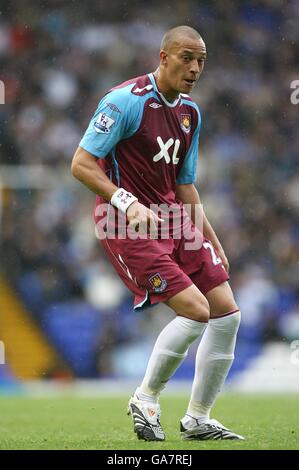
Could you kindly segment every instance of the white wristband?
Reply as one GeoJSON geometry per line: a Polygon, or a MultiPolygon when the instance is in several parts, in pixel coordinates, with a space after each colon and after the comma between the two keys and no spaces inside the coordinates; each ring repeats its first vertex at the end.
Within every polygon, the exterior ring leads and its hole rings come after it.
{"type": "Polygon", "coordinates": [[[110,202],[114,206],[118,208],[121,212],[126,213],[128,207],[134,202],[139,200],[131,193],[122,188],[119,188],[113,195],[110,202]]]}

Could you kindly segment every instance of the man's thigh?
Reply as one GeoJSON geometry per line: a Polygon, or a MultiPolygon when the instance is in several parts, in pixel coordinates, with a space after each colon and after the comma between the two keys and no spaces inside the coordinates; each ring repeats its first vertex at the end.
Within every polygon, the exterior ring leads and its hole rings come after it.
{"type": "Polygon", "coordinates": [[[233,293],[231,287],[227,281],[223,283],[212,289],[205,294],[205,296],[209,303],[210,309],[210,318],[215,318],[229,314],[239,310],[239,309],[235,301],[233,293]]]}
{"type": "Polygon", "coordinates": [[[208,302],[204,295],[200,292],[194,284],[175,295],[166,301],[166,304],[178,315],[183,316],[190,319],[201,322],[208,322],[210,314],[210,311],[208,302]]]}
{"type": "Polygon", "coordinates": [[[147,295],[147,304],[154,304],[165,301],[192,285],[192,281],[170,256],[171,248],[167,242],[163,243],[153,240],[137,240],[133,241],[121,240],[104,240],[102,244],[110,259],[114,267],[123,281],[127,286],[135,295],[135,307],[137,304],[137,300],[142,297],[142,293],[147,295]]]}
{"type": "Polygon", "coordinates": [[[180,266],[188,275],[196,287],[205,297],[208,301],[210,310],[210,318],[213,318],[224,315],[233,311],[238,310],[232,291],[228,282],[229,276],[215,250],[212,244],[208,239],[204,238],[203,243],[201,248],[193,251],[186,251],[182,242],[177,245],[174,256],[180,266]]]}
{"type": "Polygon", "coordinates": [[[183,242],[179,244],[175,252],[175,260],[177,260],[179,265],[185,273],[189,276],[193,283],[204,295],[208,292],[220,285],[229,280],[229,276],[216,252],[211,242],[207,239],[203,239],[203,243],[201,248],[193,251],[185,251],[183,242]]]}

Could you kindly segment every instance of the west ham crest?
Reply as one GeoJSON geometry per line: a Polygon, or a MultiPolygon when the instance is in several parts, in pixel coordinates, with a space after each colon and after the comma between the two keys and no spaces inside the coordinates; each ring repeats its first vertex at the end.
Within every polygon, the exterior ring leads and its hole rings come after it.
{"type": "Polygon", "coordinates": [[[159,273],[156,273],[156,274],[150,277],[149,280],[151,286],[155,292],[160,292],[164,291],[167,286],[167,282],[164,278],[163,280],[161,276],[159,273]]]}
{"type": "Polygon", "coordinates": [[[189,114],[181,114],[180,124],[181,128],[184,132],[189,133],[191,129],[191,115],[189,114]]]}

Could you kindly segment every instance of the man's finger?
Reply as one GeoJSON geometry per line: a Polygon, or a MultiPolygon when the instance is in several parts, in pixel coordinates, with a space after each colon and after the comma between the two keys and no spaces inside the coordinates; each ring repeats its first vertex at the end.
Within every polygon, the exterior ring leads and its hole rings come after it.
{"type": "Polygon", "coordinates": [[[129,224],[129,227],[136,231],[136,229],[139,225],[139,220],[135,218],[130,220],[128,226],[129,224]]]}
{"type": "Polygon", "coordinates": [[[161,218],[155,213],[156,212],[151,211],[151,215],[153,216],[154,220],[158,222],[158,221],[163,222],[166,220],[161,218]]]}

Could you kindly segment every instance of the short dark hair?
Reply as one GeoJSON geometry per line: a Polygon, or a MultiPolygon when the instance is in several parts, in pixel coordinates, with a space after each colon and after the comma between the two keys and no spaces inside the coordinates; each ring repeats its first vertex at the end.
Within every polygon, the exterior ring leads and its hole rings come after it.
{"type": "Polygon", "coordinates": [[[183,25],[181,26],[175,27],[167,31],[164,35],[161,42],[160,49],[167,50],[171,47],[173,43],[177,42],[177,38],[180,36],[186,36],[195,39],[202,39],[202,38],[198,31],[191,27],[189,26],[183,25]]]}

